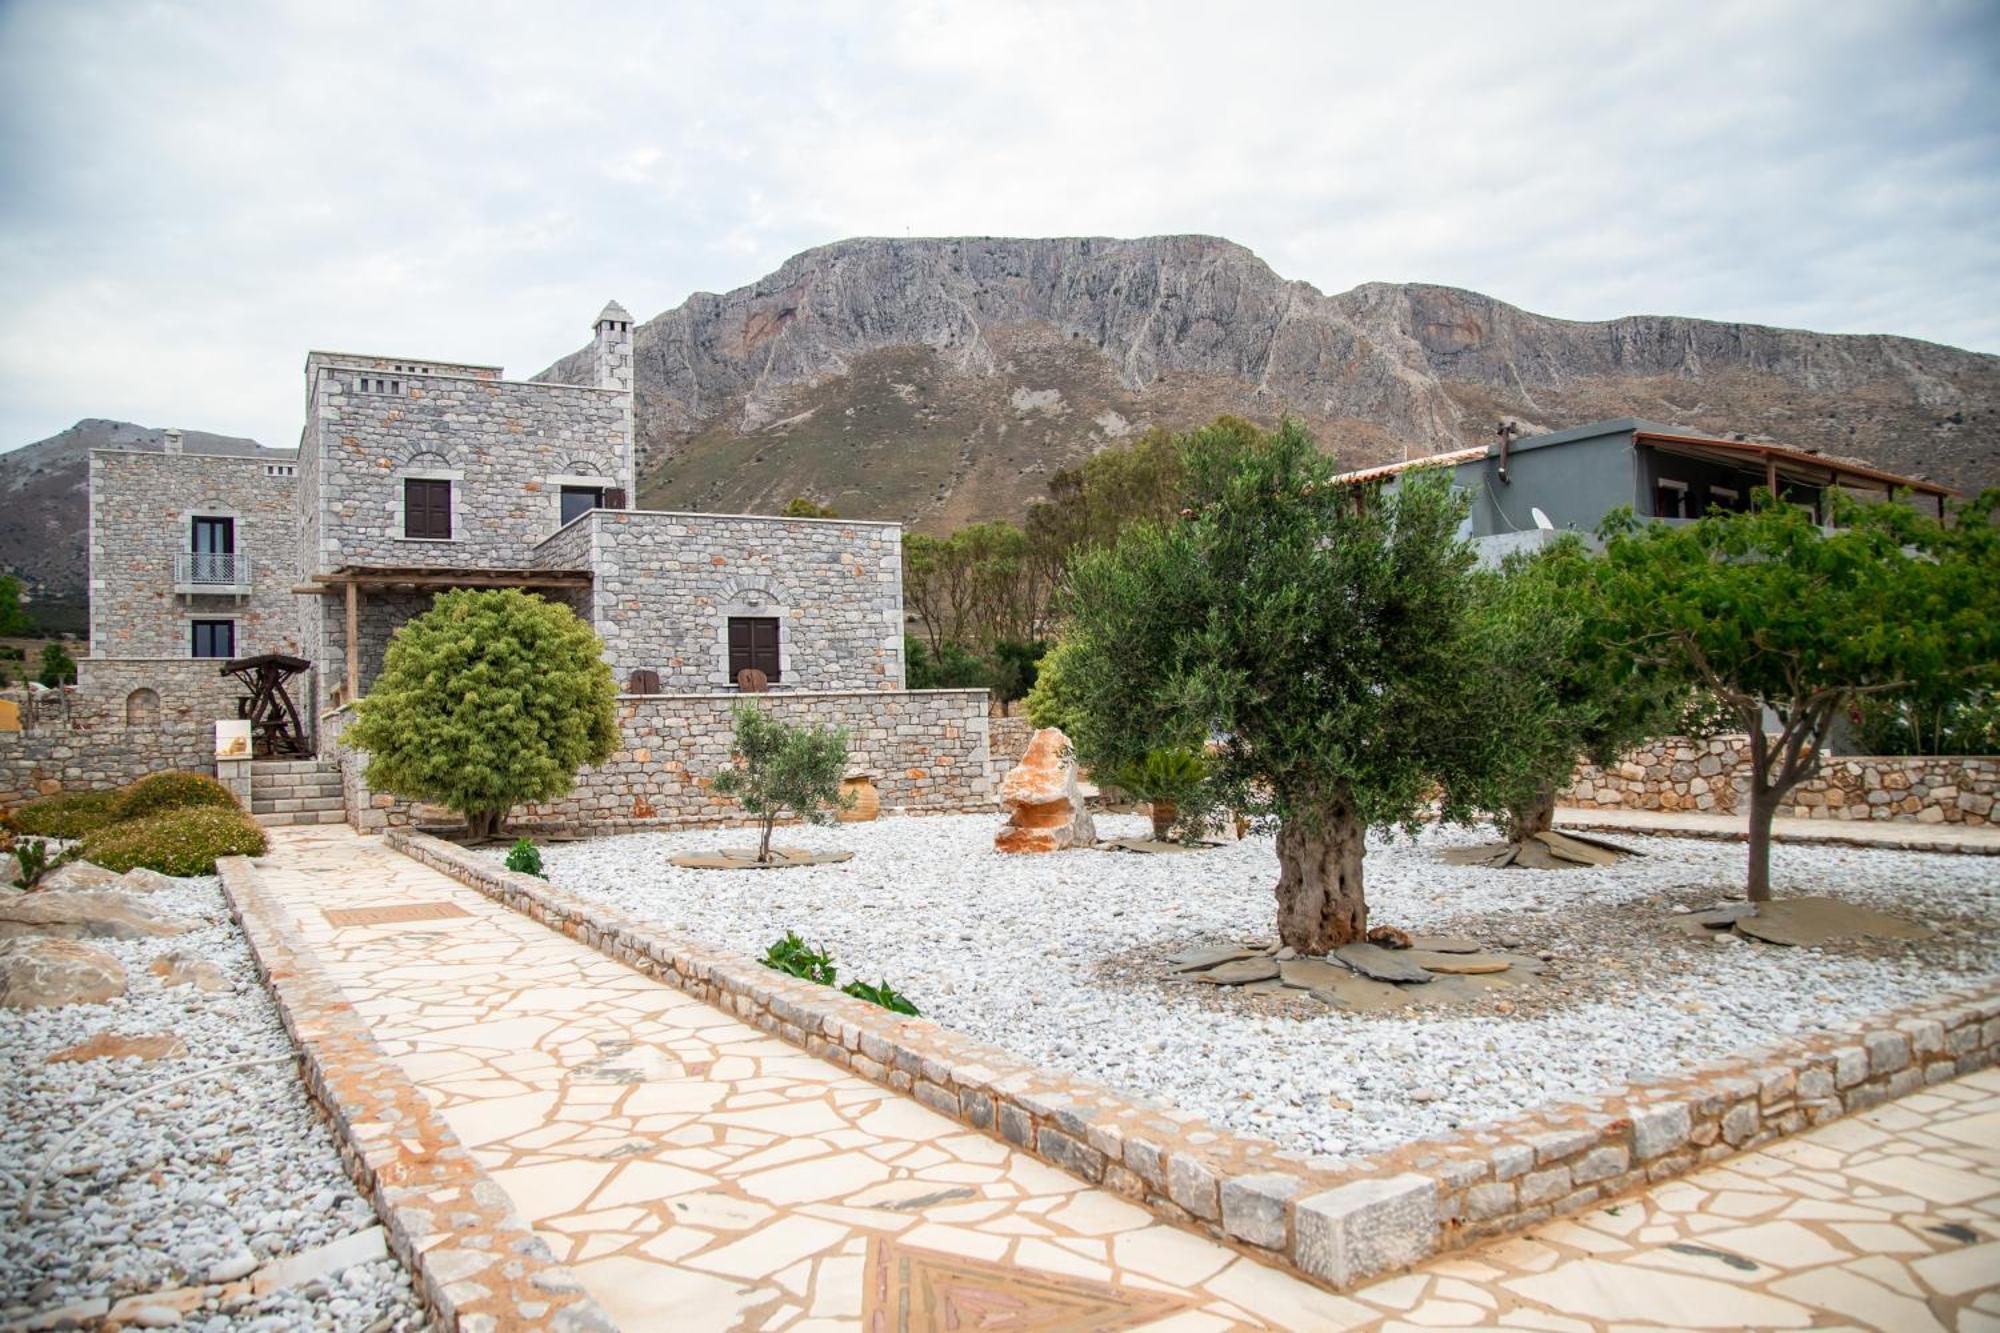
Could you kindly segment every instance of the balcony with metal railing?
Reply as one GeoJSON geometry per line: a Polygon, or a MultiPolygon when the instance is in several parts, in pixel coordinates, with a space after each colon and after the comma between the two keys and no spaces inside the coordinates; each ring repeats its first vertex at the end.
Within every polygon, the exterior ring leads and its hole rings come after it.
{"type": "Polygon", "coordinates": [[[244,553],[180,552],[175,555],[175,592],[181,594],[246,595],[251,591],[251,561],[244,553]]]}

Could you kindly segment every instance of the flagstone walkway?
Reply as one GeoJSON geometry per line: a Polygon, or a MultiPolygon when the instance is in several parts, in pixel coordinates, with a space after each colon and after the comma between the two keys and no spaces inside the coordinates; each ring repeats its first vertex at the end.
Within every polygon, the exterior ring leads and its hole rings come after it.
{"type": "Polygon", "coordinates": [[[1144,1328],[1166,1333],[1255,1328],[1346,1330],[1500,1326],[1541,1329],[1859,1326],[2000,1331],[2000,1074],[1975,1074],[1593,1213],[1342,1297],[1324,1292],[1194,1235],[629,969],[343,827],[271,829],[273,852],[260,866],[263,891],[286,913],[372,1030],[557,1254],[625,1330],[904,1330],[1005,1328],[1023,1333],[1144,1328]]]}

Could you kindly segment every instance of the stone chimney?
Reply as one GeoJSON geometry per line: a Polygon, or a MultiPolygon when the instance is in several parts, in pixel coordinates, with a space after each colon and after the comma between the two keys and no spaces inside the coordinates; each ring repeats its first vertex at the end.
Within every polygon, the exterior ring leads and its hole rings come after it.
{"type": "Polygon", "coordinates": [[[615,301],[610,301],[595,321],[594,354],[596,387],[629,390],[633,387],[631,315],[615,301]]]}
{"type": "Polygon", "coordinates": [[[168,454],[181,454],[183,450],[183,432],[178,428],[166,428],[163,433],[163,451],[168,454]]]}

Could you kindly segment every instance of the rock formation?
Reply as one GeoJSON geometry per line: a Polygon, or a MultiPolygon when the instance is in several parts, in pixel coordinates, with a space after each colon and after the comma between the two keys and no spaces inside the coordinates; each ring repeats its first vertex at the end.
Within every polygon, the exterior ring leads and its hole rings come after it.
{"type": "Polygon", "coordinates": [[[71,940],[40,936],[0,941],[0,1007],[21,1009],[102,1003],[126,993],[126,973],[117,958],[104,950],[71,940]]]}
{"type": "Polygon", "coordinates": [[[1096,835],[1080,791],[1077,768],[1068,738],[1059,729],[1046,728],[1036,731],[1021,762],[1005,776],[1000,794],[1010,813],[1007,825],[995,837],[996,850],[1007,853],[1037,853],[1092,846],[1096,835]]]}

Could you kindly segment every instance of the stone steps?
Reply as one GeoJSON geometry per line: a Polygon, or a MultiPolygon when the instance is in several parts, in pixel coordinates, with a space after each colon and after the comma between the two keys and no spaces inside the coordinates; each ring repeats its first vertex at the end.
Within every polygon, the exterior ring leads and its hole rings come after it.
{"type": "Polygon", "coordinates": [[[252,767],[252,814],[258,823],[266,827],[343,822],[345,817],[344,795],[340,772],[335,765],[315,760],[262,761],[252,767]]]}

